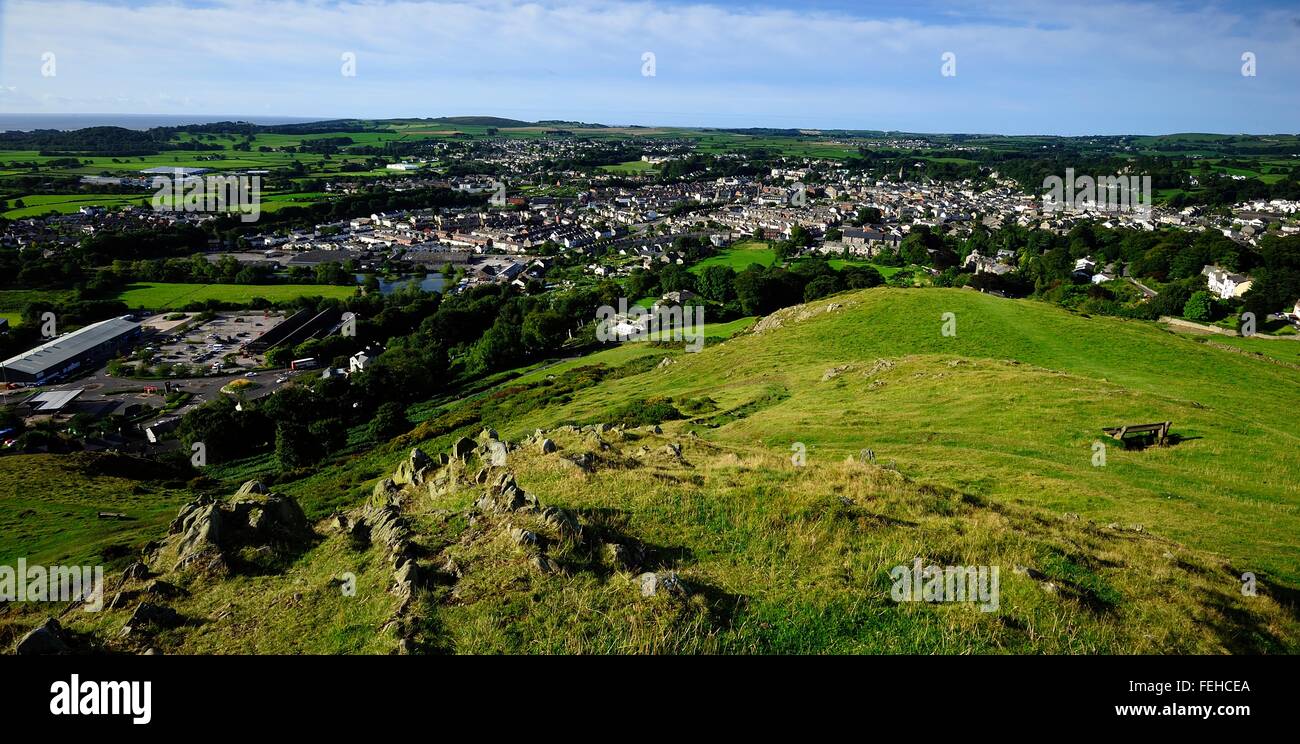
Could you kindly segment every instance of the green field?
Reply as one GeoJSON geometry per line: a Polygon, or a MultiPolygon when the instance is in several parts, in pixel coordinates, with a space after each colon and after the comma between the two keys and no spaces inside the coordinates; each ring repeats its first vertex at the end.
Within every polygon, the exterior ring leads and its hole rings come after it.
{"type": "Polygon", "coordinates": [[[876,269],[886,280],[903,270],[906,267],[887,266],[876,264],[866,260],[850,259],[830,259],[828,263],[830,267],[838,271],[847,266],[869,266],[876,269]]]}
{"type": "Polygon", "coordinates": [[[629,161],[615,165],[600,166],[602,170],[613,173],[638,175],[657,172],[654,165],[645,161],[637,160],[635,161],[629,161]]]}
{"type": "Polygon", "coordinates": [[[285,302],[301,297],[348,298],[356,292],[355,287],[307,284],[247,285],[171,283],[140,283],[130,285],[117,297],[133,309],[161,310],[182,308],[190,303],[212,300],[235,304],[249,304],[255,298],[260,298],[273,302],[285,302]]]}
{"type": "Polygon", "coordinates": [[[707,258],[691,267],[690,271],[698,274],[709,266],[718,265],[728,266],[739,272],[743,270],[752,264],[758,264],[764,266],[770,266],[775,262],[776,256],[775,252],[766,241],[745,240],[737,243],[721,251],[717,255],[707,258]]]}
{"type": "Polygon", "coordinates": [[[35,564],[62,564],[103,561],[103,552],[115,545],[128,546],[132,556],[139,544],[162,533],[186,495],[183,490],[144,484],[140,481],[157,476],[141,469],[138,473],[87,471],[91,459],[82,455],[25,455],[0,459],[0,565],[11,565],[20,556],[35,564]],[[123,521],[97,519],[98,511],[124,512],[131,518],[123,521]]]}

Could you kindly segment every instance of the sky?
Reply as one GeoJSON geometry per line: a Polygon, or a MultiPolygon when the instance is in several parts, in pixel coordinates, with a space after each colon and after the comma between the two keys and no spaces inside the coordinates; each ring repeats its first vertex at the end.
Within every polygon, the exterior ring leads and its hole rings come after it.
{"type": "Polygon", "coordinates": [[[927,2],[800,0],[752,2],[476,0],[5,0],[0,3],[0,113],[129,113],[210,116],[280,116],[384,118],[476,115],[666,126],[841,128],[909,131],[1024,134],[1300,133],[1300,1],[1187,2],[927,2]]]}

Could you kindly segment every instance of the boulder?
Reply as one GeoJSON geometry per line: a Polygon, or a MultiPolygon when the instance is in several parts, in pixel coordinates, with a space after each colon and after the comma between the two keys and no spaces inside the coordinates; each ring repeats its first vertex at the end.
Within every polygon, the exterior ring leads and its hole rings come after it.
{"type": "Polygon", "coordinates": [[[558,572],[558,565],[544,554],[539,553],[531,557],[529,562],[531,567],[538,572],[545,575],[553,574],[558,572]]]}
{"type": "Polygon", "coordinates": [[[177,569],[192,567],[219,569],[224,566],[220,543],[222,533],[223,515],[215,503],[201,506],[186,513],[186,507],[181,508],[183,516],[177,543],[177,569]]]}
{"type": "Polygon", "coordinates": [[[510,538],[515,545],[522,547],[527,547],[536,546],[539,542],[539,536],[535,533],[531,531],[516,527],[512,527],[509,532],[510,538]]]}
{"type": "Polygon", "coordinates": [[[236,499],[254,496],[255,495],[264,495],[269,492],[262,483],[255,479],[245,481],[235,493],[236,499]]]}
{"type": "Polygon", "coordinates": [[[400,595],[407,596],[412,594],[419,580],[419,571],[418,564],[413,560],[406,560],[397,569],[394,575],[394,592],[400,595]]]}
{"type": "Polygon", "coordinates": [[[51,618],[22,637],[15,648],[14,653],[18,655],[48,655],[67,654],[73,651],[70,637],[55,618],[51,618]]]}
{"type": "Polygon", "coordinates": [[[436,465],[434,461],[426,454],[418,448],[413,448],[408,458],[401,462],[391,478],[397,486],[410,485],[421,485],[428,470],[436,465]]]}
{"type": "Polygon", "coordinates": [[[635,580],[640,588],[641,596],[650,597],[662,594],[682,596],[686,593],[685,588],[675,572],[647,572],[639,575],[635,580]]]}
{"type": "Polygon", "coordinates": [[[122,635],[131,635],[143,632],[151,628],[168,628],[178,626],[181,622],[181,616],[172,608],[147,602],[139,604],[123,628],[122,635]]]}
{"type": "Polygon", "coordinates": [[[465,437],[460,437],[452,445],[450,451],[450,456],[455,459],[467,459],[473,451],[475,446],[473,441],[465,437]]]}
{"type": "Polygon", "coordinates": [[[540,441],[540,449],[543,454],[549,454],[557,451],[557,447],[553,440],[545,438],[540,441]]]}
{"type": "Polygon", "coordinates": [[[570,514],[564,510],[552,506],[542,509],[539,515],[543,523],[555,530],[563,538],[577,541],[581,540],[581,529],[576,519],[570,514]]]}
{"type": "Polygon", "coordinates": [[[154,597],[165,599],[171,599],[187,595],[185,590],[175,585],[165,581],[155,579],[148,584],[143,591],[147,594],[154,597]]]}
{"type": "Polygon", "coordinates": [[[371,503],[378,505],[382,505],[395,502],[400,495],[400,489],[392,478],[385,478],[377,482],[372,492],[371,503]]]}
{"type": "Polygon", "coordinates": [[[586,452],[567,458],[567,461],[570,462],[581,470],[586,473],[592,473],[595,469],[595,456],[590,452],[586,452]]]}
{"type": "Polygon", "coordinates": [[[490,465],[494,467],[503,467],[507,464],[508,458],[508,448],[502,443],[498,441],[490,441],[487,446],[487,458],[490,465]]]}

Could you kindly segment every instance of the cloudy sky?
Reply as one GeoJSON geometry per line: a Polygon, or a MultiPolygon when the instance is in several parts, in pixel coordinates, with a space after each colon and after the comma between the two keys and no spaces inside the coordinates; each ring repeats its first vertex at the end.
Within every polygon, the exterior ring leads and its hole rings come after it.
{"type": "Polygon", "coordinates": [[[526,119],[568,119],[616,124],[854,128],[917,132],[1085,133],[1300,132],[1300,2],[1238,2],[888,2],[817,0],[750,2],[483,0],[472,2],[366,0],[4,0],[0,5],[0,112],[350,117],[494,115],[526,119]],[[1245,53],[1254,55],[1255,76],[1242,75],[1245,53]],[[955,75],[944,76],[944,53],[955,59],[955,75]],[[355,75],[347,75],[345,55],[355,60],[355,75]],[[653,54],[653,76],[647,73],[646,53],[653,54]]]}

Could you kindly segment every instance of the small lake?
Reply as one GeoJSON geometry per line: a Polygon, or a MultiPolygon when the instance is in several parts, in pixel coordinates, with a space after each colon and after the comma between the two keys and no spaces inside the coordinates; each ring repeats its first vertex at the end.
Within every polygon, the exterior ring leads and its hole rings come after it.
{"type": "MultiPolygon", "coordinates": [[[[415,274],[393,279],[389,279],[382,276],[378,277],[381,295],[387,295],[413,284],[417,285],[424,292],[442,292],[445,284],[445,279],[441,273],[431,272],[423,275],[415,274]]],[[[355,274],[356,280],[359,284],[366,282],[367,274],[355,274]]]]}

